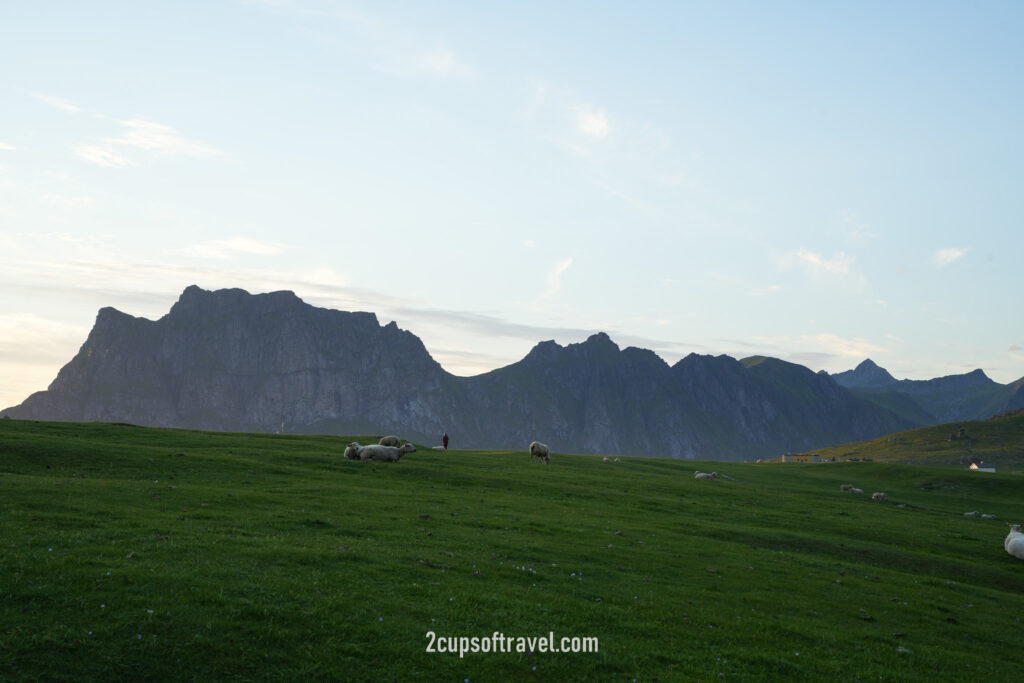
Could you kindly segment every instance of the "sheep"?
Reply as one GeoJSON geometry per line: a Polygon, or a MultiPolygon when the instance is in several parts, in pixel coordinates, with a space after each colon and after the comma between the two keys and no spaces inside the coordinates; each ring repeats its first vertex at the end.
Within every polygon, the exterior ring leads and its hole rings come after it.
{"type": "Polygon", "coordinates": [[[381,437],[378,443],[381,445],[397,447],[401,445],[401,440],[396,436],[390,435],[381,437]]]}
{"type": "Polygon", "coordinates": [[[864,492],[861,488],[852,487],[849,489],[850,493],[857,494],[863,494],[864,492]]]}
{"type": "Polygon", "coordinates": [[[614,460],[614,462],[620,462],[620,458],[619,457],[615,457],[614,460]]]}
{"type": "Polygon", "coordinates": [[[842,484],[840,487],[841,491],[849,491],[854,487],[850,484],[842,484]]]}
{"type": "Polygon", "coordinates": [[[361,449],[360,456],[360,460],[374,460],[386,462],[398,462],[405,453],[416,452],[416,448],[412,444],[408,442],[401,447],[397,447],[382,445],[371,445],[365,446],[361,449]]]}
{"type": "Polygon", "coordinates": [[[346,447],[344,453],[344,458],[356,460],[360,458],[360,453],[363,448],[358,442],[351,442],[346,447]]]}
{"type": "Polygon", "coordinates": [[[695,471],[695,479],[702,479],[706,480],[713,479],[717,478],[719,476],[717,472],[705,473],[699,471],[695,471]]]}
{"type": "Polygon", "coordinates": [[[536,457],[542,460],[545,464],[549,464],[550,460],[549,453],[549,447],[541,442],[534,441],[529,444],[529,451],[531,460],[536,457]]]}
{"type": "Polygon", "coordinates": [[[885,492],[876,492],[871,495],[873,501],[878,502],[886,502],[887,497],[885,492]]]}
{"type": "Polygon", "coordinates": [[[610,461],[609,457],[606,456],[602,458],[602,462],[606,463],[610,462],[610,461]]]}
{"type": "Polygon", "coordinates": [[[986,514],[984,513],[980,516],[984,519],[996,519],[996,515],[992,514],[986,514]]]}
{"type": "Polygon", "coordinates": [[[1004,542],[1004,547],[1007,552],[1016,558],[1024,560],[1024,533],[1021,532],[1021,523],[1010,526],[1010,530],[1004,542]]]}
{"type": "Polygon", "coordinates": [[[976,517],[980,514],[979,511],[975,510],[973,511],[964,513],[965,518],[966,517],[976,517]]]}

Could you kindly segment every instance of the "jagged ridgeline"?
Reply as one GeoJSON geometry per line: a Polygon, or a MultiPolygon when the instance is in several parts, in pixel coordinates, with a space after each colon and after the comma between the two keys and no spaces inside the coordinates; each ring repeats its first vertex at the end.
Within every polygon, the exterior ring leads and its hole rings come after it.
{"type": "Polygon", "coordinates": [[[436,443],[446,431],[457,448],[522,448],[539,438],[557,452],[614,453],[662,457],[747,460],[871,438],[921,425],[922,416],[895,409],[862,390],[849,391],[828,375],[775,359],[691,355],[670,366],[648,349],[620,348],[603,332],[564,347],[552,341],[541,342],[520,362],[474,377],[458,377],[447,372],[432,358],[419,338],[392,322],[382,327],[373,313],[336,311],[307,305],[290,291],[252,295],[240,289],[209,291],[191,285],[163,318],[153,321],[103,307],[84,345],[48,388],[3,413],[12,418],[69,421],[100,421],[216,430],[340,434],[395,434],[424,443],[436,443]]]}

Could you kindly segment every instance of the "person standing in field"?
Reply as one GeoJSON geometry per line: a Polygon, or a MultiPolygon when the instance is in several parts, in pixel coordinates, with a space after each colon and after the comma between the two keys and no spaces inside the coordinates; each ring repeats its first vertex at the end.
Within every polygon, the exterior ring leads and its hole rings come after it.
{"type": "Polygon", "coordinates": [[[442,444],[445,451],[447,451],[448,446],[449,442],[449,437],[447,433],[444,433],[442,439],[442,444]]]}

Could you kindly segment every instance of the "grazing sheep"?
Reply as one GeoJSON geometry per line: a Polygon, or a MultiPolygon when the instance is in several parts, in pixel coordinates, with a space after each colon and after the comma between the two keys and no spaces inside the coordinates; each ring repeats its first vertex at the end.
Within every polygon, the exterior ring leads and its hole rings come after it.
{"type": "Polygon", "coordinates": [[[615,457],[614,460],[614,462],[620,462],[620,458],[619,457],[615,457]]]}
{"type": "Polygon", "coordinates": [[[346,447],[344,453],[344,458],[356,460],[360,458],[360,453],[363,448],[358,442],[351,442],[346,447]]]}
{"type": "Polygon", "coordinates": [[[876,502],[886,502],[887,497],[885,492],[876,492],[872,494],[872,500],[876,502]]]}
{"type": "Polygon", "coordinates": [[[549,447],[541,442],[534,441],[529,444],[529,451],[531,460],[536,457],[542,460],[545,464],[549,464],[550,460],[549,453],[549,447]]]}
{"type": "Polygon", "coordinates": [[[854,494],[863,494],[864,492],[862,489],[854,487],[850,487],[849,491],[854,494]]]}
{"type": "Polygon", "coordinates": [[[606,462],[604,463],[610,462],[610,460],[606,455],[604,458],[603,456],[602,462],[606,462]]]}
{"type": "Polygon", "coordinates": [[[381,437],[378,443],[381,445],[397,447],[401,445],[401,440],[396,436],[390,435],[381,437]]]}
{"type": "Polygon", "coordinates": [[[717,472],[705,473],[699,471],[695,471],[695,479],[704,479],[706,480],[711,479],[715,479],[719,476],[717,472]]]}
{"type": "Polygon", "coordinates": [[[964,513],[965,518],[966,517],[975,517],[979,516],[980,512],[976,510],[970,512],[964,513]]]}
{"type": "Polygon", "coordinates": [[[398,462],[404,454],[417,451],[411,443],[406,443],[401,448],[397,447],[381,445],[369,445],[362,448],[360,455],[360,460],[374,460],[386,462],[398,462]]]}
{"type": "Polygon", "coordinates": [[[992,514],[984,514],[984,513],[980,516],[984,519],[996,519],[996,515],[992,514]]]}
{"type": "Polygon", "coordinates": [[[1004,542],[1004,547],[1007,552],[1016,558],[1024,560],[1024,533],[1021,533],[1021,524],[1016,524],[1011,526],[1010,530],[1004,542]]]}
{"type": "Polygon", "coordinates": [[[842,484],[840,487],[842,492],[843,491],[849,491],[854,487],[850,484],[842,484]]]}

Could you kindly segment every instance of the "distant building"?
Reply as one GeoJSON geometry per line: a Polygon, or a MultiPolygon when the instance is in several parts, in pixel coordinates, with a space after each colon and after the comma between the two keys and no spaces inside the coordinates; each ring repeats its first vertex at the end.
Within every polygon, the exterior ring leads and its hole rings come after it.
{"type": "Polygon", "coordinates": [[[821,462],[820,456],[816,454],[783,454],[781,457],[782,462],[816,463],[821,462]]]}
{"type": "Polygon", "coordinates": [[[994,465],[984,463],[972,462],[968,468],[973,471],[986,472],[996,472],[996,469],[994,465]]]}

